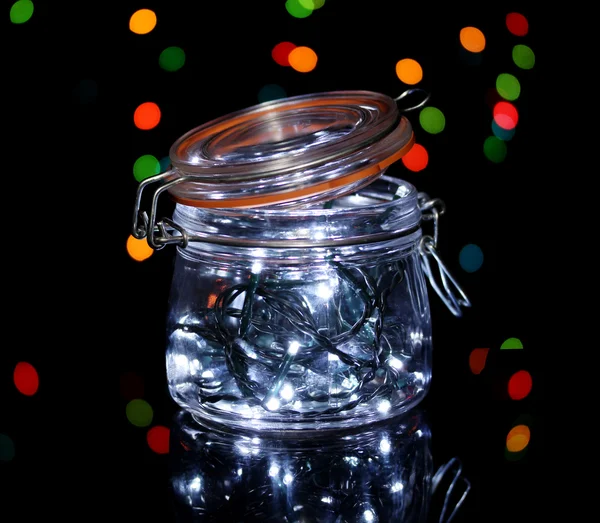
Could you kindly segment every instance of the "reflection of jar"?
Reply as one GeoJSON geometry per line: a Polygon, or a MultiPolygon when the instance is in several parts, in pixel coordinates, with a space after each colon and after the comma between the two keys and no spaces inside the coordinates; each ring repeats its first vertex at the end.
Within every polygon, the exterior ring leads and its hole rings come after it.
{"type": "Polygon", "coordinates": [[[334,438],[319,433],[307,438],[282,438],[278,435],[224,430],[195,423],[190,414],[184,411],[178,413],[171,433],[171,489],[178,521],[241,522],[245,523],[299,521],[331,523],[344,522],[382,523],[393,522],[417,523],[427,521],[434,480],[429,427],[418,410],[401,417],[390,426],[375,425],[366,429],[341,432],[334,438]]]}
{"type": "Polygon", "coordinates": [[[440,201],[428,199],[407,182],[382,175],[385,169],[409,150],[414,140],[410,122],[399,114],[395,101],[385,95],[360,91],[304,96],[262,104],[206,124],[181,137],[171,148],[172,170],[142,182],[138,193],[134,232],[138,238],[146,236],[153,247],[178,244],[168,316],[167,370],[170,393],[177,403],[199,416],[231,426],[271,429],[337,428],[358,425],[391,417],[416,405],[428,391],[431,375],[431,328],[424,273],[455,314],[469,301],[456,299],[449,284],[453,281],[442,265],[435,249],[438,216],[444,211],[440,201]],[[157,199],[164,190],[177,202],[172,219],[156,220],[157,199]],[[149,217],[140,210],[143,188],[157,182],[149,217]],[[422,236],[421,220],[433,219],[435,237],[422,236]],[[435,284],[429,260],[439,263],[442,286],[435,284]]]}

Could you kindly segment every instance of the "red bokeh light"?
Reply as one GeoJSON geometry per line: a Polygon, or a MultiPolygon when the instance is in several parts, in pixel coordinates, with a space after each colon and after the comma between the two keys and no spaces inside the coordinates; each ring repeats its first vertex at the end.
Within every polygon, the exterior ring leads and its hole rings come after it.
{"type": "Polygon", "coordinates": [[[147,442],[151,450],[158,454],[167,454],[169,451],[169,446],[170,432],[169,428],[162,426],[154,426],[148,431],[147,436],[147,442]]]}
{"type": "Polygon", "coordinates": [[[525,36],[528,32],[529,26],[528,21],[525,16],[519,13],[512,12],[514,13],[509,13],[506,17],[506,25],[508,29],[513,35],[518,36],[525,36]]]}
{"type": "Polygon", "coordinates": [[[516,107],[510,103],[505,101],[501,101],[494,106],[493,115],[495,121],[500,128],[507,130],[511,130],[515,128],[518,122],[519,116],[516,107]]]}
{"type": "Polygon", "coordinates": [[[477,375],[481,373],[485,367],[487,358],[489,352],[489,348],[480,348],[478,349],[473,349],[469,357],[469,365],[472,373],[477,375]]]}
{"type": "Polygon", "coordinates": [[[512,375],[508,383],[508,394],[512,400],[521,400],[528,396],[532,389],[532,378],[529,372],[525,370],[521,370],[512,375]]]}
{"type": "Polygon", "coordinates": [[[272,49],[272,57],[276,63],[282,66],[290,66],[289,60],[289,56],[290,52],[298,46],[290,42],[285,41],[278,44],[272,49]]]}
{"type": "Polygon", "coordinates": [[[13,378],[14,383],[19,392],[27,396],[33,396],[37,391],[39,387],[39,377],[37,371],[30,363],[24,362],[19,362],[14,369],[13,378]]]}
{"type": "Polygon", "coordinates": [[[406,155],[402,157],[402,161],[405,167],[414,172],[418,172],[424,169],[428,164],[428,153],[426,149],[421,145],[415,143],[411,149],[406,155]]]}

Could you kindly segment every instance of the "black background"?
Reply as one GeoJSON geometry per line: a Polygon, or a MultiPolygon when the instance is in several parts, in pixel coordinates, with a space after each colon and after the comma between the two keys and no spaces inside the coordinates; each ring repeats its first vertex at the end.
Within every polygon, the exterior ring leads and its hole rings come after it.
{"type": "Polygon", "coordinates": [[[163,158],[174,140],[186,131],[217,116],[258,103],[258,89],[269,83],[279,84],[290,95],[340,89],[368,89],[396,96],[406,88],[395,75],[395,62],[409,56],[420,62],[425,76],[419,86],[432,91],[431,104],[445,112],[447,128],[439,135],[427,135],[411,115],[417,139],[430,153],[427,169],[413,174],[400,163],[387,171],[446,201],[448,209],[441,222],[440,252],[474,304],[461,320],[452,317],[434,293],[430,293],[435,346],[433,387],[422,406],[428,414],[433,435],[433,458],[437,466],[457,455],[474,487],[456,521],[526,521],[543,513],[536,494],[544,452],[544,421],[541,414],[544,380],[541,348],[530,319],[536,307],[533,278],[536,256],[525,228],[534,221],[527,181],[539,167],[534,146],[539,119],[537,70],[545,61],[538,35],[539,16],[518,2],[465,8],[372,0],[368,2],[329,1],[307,19],[292,19],[281,2],[83,2],[75,4],[36,1],[33,19],[18,27],[7,20],[11,2],[5,2],[4,31],[8,39],[4,62],[5,168],[4,199],[5,333],[0,380],[0,431],[15,441],[16,458],[1,465],[4,521],[29,520],[36,513],[88,519],[96,510],[139,519],[172,520],[168,483],[168,456],[155,455],[146,444],[145,431],[128,423],[118,381],[125,372],[136,372],[144,381],[144,398],[154,407],[154,424],[170,425],[176,407],[167,394],[164,364],[164,321],[174,250],[164,249],[141,264],[130,259],[126,250],[137,183],[132,174],[133,162],[144,153],[163,158]],[[483,156],[483,140],[492,133],[489,95],[502,71],[517,75],[523,92],[515,103],[521,117],[504,162],[496,165],[483,156]],[[320,59],[315,71],[304,74],[277,65],[270,56],[273,45],[285,40],[314,48],[320,59]],[[518,462],[505,459],[506,433],[522,415],[527,417],[533,435],[526,453],[518,462]],[[20,395],[11,380],[17,361],[32,362],[40,376],[40,389],[33,398],[20,395]],[[460,49],[459,29],[470,24],[483,30],[488,43],[478,62],[460,49]],[[133,124],[134,109],[144,101],[156,101],[164,115],[156,130],[140,131],[133,124]],[[525,400],[513,401],[506,396],[507,378],[522,368],[533,375],[533,390],[525,400]],[[154,9],[159,25],[149,35],[135,35],[128,30],[129,16],[139,8],[154,9]],[[183,48],[188,58],[182,70],[170,74],[158,68],[159,51],[174,44],[183,48]],[[481,246],[485,257],[482,269],[468,274],[458,264],[459,249],[470,242],[481,246]],[[521,72],[512,62],[511,50],[517,42],[531,46],[538,58],[535,69],[521,72]],[[507,31],[504,16],[514,10],[529,18],[529,34],[518,38],[507,31]],[[468,358],[473,348],[490,348],[486,369],[477,377],[469,371],[468,358]],[[502,341],[517,336],[526,348],[519,351],[499,351],[502,341]],[[97,96],[85,97],[77,86],[85,78],[97,83],[97,96]]]}

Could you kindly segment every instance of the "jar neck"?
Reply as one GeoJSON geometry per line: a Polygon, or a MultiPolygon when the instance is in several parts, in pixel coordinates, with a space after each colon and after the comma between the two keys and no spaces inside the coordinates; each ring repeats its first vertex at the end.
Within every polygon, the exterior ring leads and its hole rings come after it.
{"type": "Polygon", "coordinates": [[[420,225],[421,218],[416,189],[405,181],[385,176],[356,193],[344,196],[316,205],[290,209],[208,209],[176,204],[173,221],[187,231],[192,239],[182,251],[189,255],[215,250],[211,246],[217,245],[242,252],[250,250],[258,257],[266,250],[273,251],[295,249],[308,251],[312,254],[342,249],[346,254],[363,251],[370,245],[391,243],[395,246],[405,245],[409,247],[421,238],[420,225]]]}

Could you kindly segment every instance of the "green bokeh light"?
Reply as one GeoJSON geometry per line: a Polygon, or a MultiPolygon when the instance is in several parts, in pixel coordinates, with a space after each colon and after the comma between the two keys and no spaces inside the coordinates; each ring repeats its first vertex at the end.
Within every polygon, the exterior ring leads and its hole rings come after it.
{"type": "Polygon", "coordinates": [[[32,17],[34,10],[34,6],[32,0],[19,0],[13,4],[10,10],[10,19],[12,23],[17,24],[21,24],[26,22],[32,17]]]}
{"type": "Polygon", "coordinates": [[[491,124],[493,134],[498,138],[503,141],[510,141],[514,136],[516,128],[510,129],[505,129],[498,125],[496,121],[492,119],[492,126],[491,124]]]}
{"type": "Polygon", "coordinates": [[[163,69],[167,71],[172,72],[176,71],[180,69],[184,66],[186,58],[185,52],[179,47],[173,46],[165,49],[160,53],[159,58],[159,66],[163,69]]]}
{"type": "Polygon", "coordinates": [[[299,0],[300,5],[306,9],[312,10],[316,10],[321,8],[325,4],[325,0],[299,0]]]}
{"type": "Polygon", "coordinates": [[[523,345],[521,341],[517,338],[512,337],[514,338],[509,338],[503,342],[500,348],[501,349],[503,350],[508,349],[523,349],[523,345]]]}
{"type": "Polygon", "coordinates": [[[138,427],[147,427],[152,423],[153,415],[153,409],[144,399],[134,399],[129,402],[126,407],[126,416],[130,423],[138,427]]]}
{"type": "Polygon", "coordinates": [[[491,161],[495,163],[501,163],[505,158],[507,154],[507,147],[505,142],[495,136],[491,136],[485,139],[484,146],[484,153],[487,158],[491,161]]]}
{"type": "Polygon", "coordinates": [[[305,8],[299,0],[287,0],[285,4],[286,9],[290,15],[296,18],[305,18],[312,14],[313,10],[309,8],[310,9],[305,8]]]}
{"type": "Polygon", "coordinates": [[[15,454],[15,448],[12,439],[8,436],[4,434],[0,434],[0,461],[4,461],[6,462],[10,461],[14,458],[15,454]]]}
{"type": "Polygon", "coordinates": [[[437,134],[443,131],[445,127],[445,117],[441,110],[430,106],[422,109],[419,116],[419,120],[422,127],[425,131],[431,134],[437,134]]]}
{"type": "Polygon", "coordinates": [[[514,62],[519,68],[523,69],[528,70],[533,68],[535,64],[535,55],[531,48],[527,46],[522,44],[518,44],[513,47],[512,53],[512,57],[514,62]]]}
{"type": "Polygon", "coordinates": [[[161,167],[160,163],[157,158],[151,155],[143,155],[136,160],[133,167],[133,172],[135,179],[139,182],[151,176],[159,174],[161,167]]]}
{"type": "Polygon", "coordinates": [[[258,99],[260,103],[285,98],[286,94],[285,90],[280,86],[276,84],[267,84],[260,89],[258,95],[258,99]]]}
{"type": "Polygon", "coordinates": [[[521,87],[519,82],[517,78],[510,74],[506,73],[502,73],[497,77],[496,84],[496,88],[501,97],[508,101],[512,101],[516,100],[519,96],[521,91],[521,87]]]}

